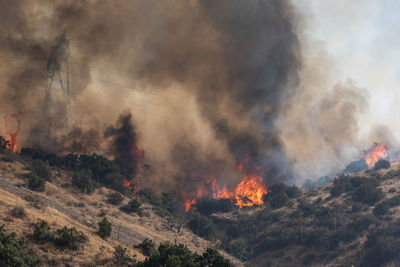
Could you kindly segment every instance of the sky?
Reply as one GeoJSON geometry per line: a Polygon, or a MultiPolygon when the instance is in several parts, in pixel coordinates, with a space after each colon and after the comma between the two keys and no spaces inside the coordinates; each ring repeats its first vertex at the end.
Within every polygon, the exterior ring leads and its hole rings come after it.
{"type": "MultiPolygon", "coordinates": [[[[369,98],[369,108],[366,114],[359,117],[360,134],[367,135],[372,127],[377,124],[387,125],[395,137],[396,131],[400,129],[400,122],[397,118],[400,113],[400,77],[399,73],[400,65],[400,36],[397,31],[400,27],[400,17],[397,13],[400,9],[400,1],[390,0],[297,0],[293,2],[300,11],[305,28],[301,42],[322,46],[326,53],[333,61],[335,65],[335,80],[340,81],[350,79],[354,81],[357,86],[365,88],[368,92],[369,98]]],[[[303,56],[307,57],[307,50],[303,56]]]]}

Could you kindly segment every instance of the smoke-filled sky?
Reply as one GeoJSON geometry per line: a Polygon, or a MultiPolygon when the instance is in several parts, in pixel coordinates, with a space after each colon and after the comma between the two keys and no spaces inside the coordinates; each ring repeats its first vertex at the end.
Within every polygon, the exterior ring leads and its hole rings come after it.
{"type": "Polygon", "coordinates": [[[242,178],[236,170],[236,162],[249,159],[249,172],[253,166],[263,166],[262,173],[267,183],[279,180],[300,184],[305,180],[340,171],[350,161],[358,158],[374,142],[384,142],[397,146],[396,129],[400,127],[396,120],[399,79],[397,75],[398,59],[396,30],[400,23],[396,11],[399,4],[394,1],[249,0],[133,1],[80,1],[64,0],[10,1],[0,0],[0,54],[2,114],[19,113],[21,118],[21,145],[32,146],[40,133],[44,87],[44,75],[50,48],[65,30],[71,42],[70,54],[72,129],[64,129],[60,111],[49,123],[47,143],[42,145],[51,150],[66,152],[72,142],[86,153],[108,151],[104,131],[117,121],[120,113],[131,113],[138,144],[145,152],[145,160],[152,165],[153,177],[142,177],[144,183],[164,187],[214,174],[222,183],[235,184],[242,178]]]}

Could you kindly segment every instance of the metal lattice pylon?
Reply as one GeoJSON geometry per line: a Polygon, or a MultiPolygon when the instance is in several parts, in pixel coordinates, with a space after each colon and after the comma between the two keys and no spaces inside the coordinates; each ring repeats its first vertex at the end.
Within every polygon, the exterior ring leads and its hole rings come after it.
{"type": "Polygon", "coordinates": [[[64,32],[56,45],[51,48],[51,52],[48,61],[46,73],[46,89],[44,102],[43,109],[43,120],[45,121],[48,119],[50,110],[52,103],[52,92],[54,91],[55,83],[58,83],[61,89],[66,111],[67,124],[69,124],[71,116],[70,111],[70,89],[69,68],[70,42],[67,38],[64,32]]]}

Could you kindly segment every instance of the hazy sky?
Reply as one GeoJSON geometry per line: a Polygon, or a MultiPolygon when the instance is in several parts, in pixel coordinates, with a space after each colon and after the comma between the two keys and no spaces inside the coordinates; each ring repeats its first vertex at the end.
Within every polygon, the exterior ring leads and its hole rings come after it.
{"type": "Polygon", "coordinates": [[[367,134],[371,126],[377,123],[389,125],[396,137],[396,130],[400,128],[400,122],[398,118],[400,113],[400,37],[399,33],[400,25],[400,1],[390,0],[295,0],[295,4],[302,13],[306,29],[303,41],[311,42],[323,47],[329,57],[334,60],[337,80],[342,81],[348,78],[352,79],[358,86],[365,87],[369,92],[369,110],[367,115],[360,118],[360,126],[362,134],[367,134]]]}

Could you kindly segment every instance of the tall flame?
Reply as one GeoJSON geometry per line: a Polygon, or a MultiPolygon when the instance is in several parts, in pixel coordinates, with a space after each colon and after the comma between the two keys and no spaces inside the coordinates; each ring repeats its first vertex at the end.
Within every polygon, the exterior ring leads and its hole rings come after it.
{"type": "Polygon", "coordinates": [[[364,158],[365,161],[370,168],[373,168],[375,164],[375,163],[379,161],[379,159],[385,159],[388,157],[388,153],[387,153],[389,148],[384,144],[382,145],[378,144],[374,144],[374,146],[369,150],[367,154],[364,158]]]}
{"type": "Polygon", "coordinates": [[[5,132],[5,137],[8,141],[7,145],[7,149],[8,149],[13,152],[17,152],[17,140],[20,129],[20,121],[18,117],[19,114],[12,114],[9,118],[7,115],[4,119],[4,126],[6,133],[5,132]],[[9,127],[9,123],[12,119],[16,124],[14,128],[9,127]]]}

